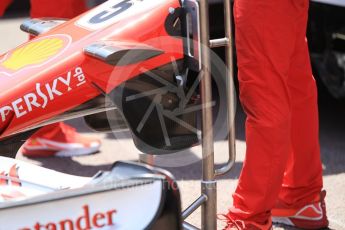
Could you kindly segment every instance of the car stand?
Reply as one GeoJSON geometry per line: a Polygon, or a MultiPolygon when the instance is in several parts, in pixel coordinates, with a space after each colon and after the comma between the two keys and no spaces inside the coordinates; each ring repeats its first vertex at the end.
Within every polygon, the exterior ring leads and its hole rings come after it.
{"type": "MultiPolygon", "coordinates": [[[[217,39],[210,40],[209,31],[209,4],[208,0],[202,0],[198,1],[192,0],[186,0],[183,2],[185,10],[191,13],[193,24],[197,26],[197,31],[193,37],[194,41],[199,42],[201,48],[198,54],[193,57],[200,60],[200,70],[203,75],[201,78],[201,102],[203,105],[212,102],[211,71],[211,63],[209,49],[219,47],[225,47],[226,76],[227,110],[228,140],[228,152],[229,156],[228,161],[225,166],[219,169],[215,169],[214,162],[214,149],[212,108],[207,106],[202,106],[202,168],[201,195],[188,207],[182,212],[183,228],[190,230],[198,228],[185,221],[190,215],[200,207],[202,208],[201,219],[201,229],[212,230],[217,229],[217,183],[216,178],[230,171],[234,165],[236,156],[235,141],[235,109],[236,103],[233,67],[233,48],[232,44],[233,40],[232,31],[232,9],[230,0],[224,0],[224,15],[225,37],[217,39]]],[[[154,156],[146,154],[140,154],[139,160],[148,164],[154,164],[154,156]]]]}

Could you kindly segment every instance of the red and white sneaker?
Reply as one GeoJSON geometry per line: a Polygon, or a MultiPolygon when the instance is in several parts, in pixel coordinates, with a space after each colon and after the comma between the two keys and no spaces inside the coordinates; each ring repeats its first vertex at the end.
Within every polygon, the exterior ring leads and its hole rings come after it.
{"type": "Polygon", "coordinates": [[[229,214],[220,214],[222,215],[218,215],[218,219],[223,221],[226,222],[226,226],[222,229],[225,230],[272,230],[272,222],[270,218],[265,224],[260,224],[252,221],[244,220],[236,220],[232,218],[231,217],[229,214]]]}
{"type": "Polygon", "coordinates": [[[271,210],[273,223],[282,224],[292,226],[303,229],[320,229],[328,227],[329,222],[328,221],[326,213],[326,208],[325,201],[326,191],[322,191],[319,196],[317,200],[313,203],[306,205],[303,207],[295,209],[287,208],[282,204],[277,204],[275,208],[271,210]]]}
{"type": "Polygon", "coordinates": [[[61,123],[46,126],[40,129],[25,142],[21,149],[22,155],[29,157],[49,157],[53,156],[64,157],[69,157],[85,155],[91,154],[97,152],[99,149],[101,144],[100,140],[93,138],[87,137],[78,133],[74,128],[67,125],[61,122],[61,123]]]}

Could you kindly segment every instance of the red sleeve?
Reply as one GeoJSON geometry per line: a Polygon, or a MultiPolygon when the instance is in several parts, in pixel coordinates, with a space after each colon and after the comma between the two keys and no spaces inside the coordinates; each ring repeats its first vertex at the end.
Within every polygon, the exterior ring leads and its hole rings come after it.
{"type": "Polygon", "coordinates": [[[3,15],[8,6],[11,4],[12,0],[1,0],[0,3],[0,16],[4,16],[3,15]]]}

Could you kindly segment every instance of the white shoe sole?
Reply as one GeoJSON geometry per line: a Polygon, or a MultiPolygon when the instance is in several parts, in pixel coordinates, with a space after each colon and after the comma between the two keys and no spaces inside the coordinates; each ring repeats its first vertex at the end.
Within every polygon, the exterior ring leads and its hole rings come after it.
{"type": "Polygon", "coordinates": [[[89,155],[95,153],[99,151],[99,146],[97,147],[79,148],[76,149],[64,150],[58,152],[53,156],[62,157],[69,157],[80,156],[89,155]]]}

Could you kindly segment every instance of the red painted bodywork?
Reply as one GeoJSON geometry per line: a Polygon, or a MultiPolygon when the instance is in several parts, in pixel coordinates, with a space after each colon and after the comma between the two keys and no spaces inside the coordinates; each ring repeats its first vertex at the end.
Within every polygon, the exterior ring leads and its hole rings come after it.
{"type": "MultiPolygon", "coordinates": [[[[125,81],[138,75],[141,68],[152,69],[170,62],[172,55],[176,60],[182,58],[183,42],[181,38],[171,36],[166,32],[165,21],[169,13],[169,9],[181,7],[178,0],[168,0],[164,1],[144,0],[152,6],[150,10],[144,9],[133,16],[129,16],[104,28],[92,31],[76,25],[77,21],[97,8],[90,11],[55,28],[48,32],[37,37],[29,42],[34,42],[47,37],[59,34],[66,35],[71,38],[71,42],[66,49],[60,52],[57,57],[52,57],[40,65],[30,65],[17,71],[8,71],[4,74],[4,68],[0,69],[0,109],[8,106],[13,108],[13,101],[18,111],[3,110],[1,115],[6,117],[0,117],[0,139],[22,131],[69,110],[98,96],[102,92],[93,85],[98,85],[104,92],[109,92],[125,81]],[[133,42],[146,44],[163,51],[162,54],[146,61],[129,66],[112,66],[92,57],[85,55],[84,48],[99,41],[111,41],[115,46],[117,42],[133,42]],[[46,84],[51,88],[54,84],[54,80],[57,85],[56,89],[63,95],[54,95],[53,99],[44,102],[43,97],[38,97],[37,102],[40,106],[28,108],[24,96],[32,93],[39,96],[37,89],[38,87],[44,95],[48,96],[46,84]],[[76,69],[82,68],[86,81],[83,85],[77,86],[80,82],[77,77],[72,77],[76,69]],[[69,86],[56,78],[66,79],[71,70],[69,86]]],[[[0,60],[10,56],[16,49],[1,56],[0,60]]]]}

